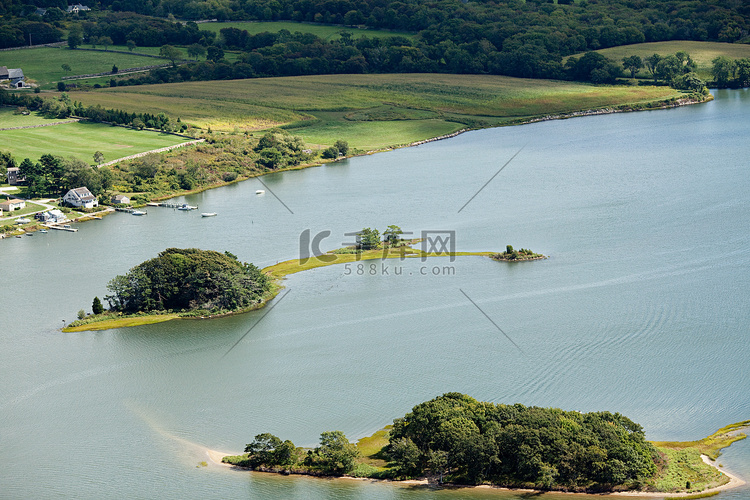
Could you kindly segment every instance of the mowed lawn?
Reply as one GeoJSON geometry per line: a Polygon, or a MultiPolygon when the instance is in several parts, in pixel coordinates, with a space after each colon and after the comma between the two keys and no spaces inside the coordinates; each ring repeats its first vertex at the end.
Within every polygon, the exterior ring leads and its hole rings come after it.
{"type": "Polygon", "coordinates": [[[437,136],[470,126],[493,126],[513,120],[613,106],[645,103],[680,96],[681,92],[665,87],[637,86],[602,86],[560,81],[523,79],[484,75],[408,74],[381,74],[377,75],[330,75],[182,83],[102,89],[94,92],[74,93],[71,97],[85,104],[150,113],[164,112],[185,122],[219,131],[247,130],[256,131],[289,124],[291,133],[301,136],[311,144],[328,145],[339,139],[344,139],[357,149],[373,149],[404,144],[437,136]]]}
{"type": "Polygon", "coordinates": [[[55,119],[48,119],[34,112],[27,115],[15,114],[16,107],[8,107],[0,106],[0,129],[5,128],[25,126],[44,125],[58,123],[65,120],[55,119]]]}
{"type": "Polygon", "coordinates": [[[38,128],[0,131],[0,150],[9,151],[19,164],[25,157],[36,161],[44,154],[52,154],[64,157],[75,157],[93,164],[93,154],[97,151],[104,153],[105,161],[111,161],[123,157],[184,142],[186,139],[172,135],[155,132],[134,130],[102,124],[78,122],[38,128]]]}
{"type": "Polygon", "coordinates": [[[276,22],[270,21],[253,22],[247,21],[236,21],[234,22],[216,22],[202,23],[198,25],[200,29],[217,33],[223,28],[235,28],[246,31],[251,35],[265,32],[276,33],[281,30],[287,30],[292,33],[298,32],[305,33],[311,33],[323,39],[332,40],[340,38],[340,32],[350,33],[354,39],[366,36],[371,38],[401,36],[409,38],[414,37],[413,33],[382,30],[376,30],[318,24],[287,21],[280,21],[276,22]]]}
{"type": "Polygon", "coordinates": [[[58,48],[45,47],[33,49],[13,50],[0,52],[0,66],[6,66],[10,68],[22,68],[25,78],[36,81],[43,88],[56,88],[56,84],[65,76],[110,72],[114,64],[120,69],[163,64],[169,61],[164,59],[111,52],[84,50],[71,50],[65,47],[58,48]],[[62,68],[62,64],[68,64],[72,70],[67,74],[62,68]]]}

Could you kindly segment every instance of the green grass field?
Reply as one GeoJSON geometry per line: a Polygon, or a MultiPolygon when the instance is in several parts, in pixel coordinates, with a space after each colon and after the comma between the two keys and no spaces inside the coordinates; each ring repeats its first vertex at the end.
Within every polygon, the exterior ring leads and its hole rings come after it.
{"type": "Polygon", "coordinates": [[[328,145],[339,139],[346,139],[353,148],[368,150],[404,144],[448,133],[467,126],[495,126],[512,120],[612,106],[639,104],[680,96],[679,92],[665,87],[601,86],[559,81],[521,79],[485,75],[397,74],[375,75],[331,75],[184,83],[110,88],[94,92],[74,93],[71,97],[85,104],[152,113],[164,112],[199,127],[211,127],[214,131],[257,130],[291,124],[290,132],[301,136],[311,145],[328,145]]]}
{"type": "Polygon", "coordinates": [[[37,161],[41,155],[49,153],[65,157],[75,157],[87,162],[93,163],[93,152],[100,151],[104,153],[106,162],[138,153],[185,142],[184,138],[161,133],[135,130],[101,124],[79,122],[29,129],[0,131],[0,142],[3,151],[9,151],[20,163],[25,157],[37,161]]]}
{"type": "MultiPolygon", "coordinates": [[[[44,47],[32,49],[16,50],[0,52],[0,66],[23,69],[26,78],[34,81],[44,89],[53,89],[63,76],[97,73],[111,71],[113,65],[117,65],[119,69],[160,64],[164,64],[167,60],[128,54],[123,54],[110,52],[83,50],[70,50],[66,48],[56,48],[44,47]],[[68,64],[71,68],[71,72],[67,73],[61,68],[62,64],[68,64]]],[[[135,50],[148,53],[150,49],[154,49],[157,55],[159,48],[141,48],[135,50]]],[[[128,50],[124,47],[117,47],[118,50],[128,50]]]]}
{"type": "Polygon", "coordinates": [[[223,28],[236,28],[242,30],[247,30],[250,35],[265,32],[275,33],[283,29],[290,31],[292,33],[298,32],[307,33],[311,33],[323,39],[330,40],[339,38],[339,34],[343,31],[352,34],[352,38],[360,38],[366,36],[370,38],[400,36],[412,38],[415,34],[406,32],[400,32],[381,30],[359,29],[357,28],[309,23],[304,23],[288,21],[268,22],[217,22],[203,23],[199,24],[199,29],[218,33],[223,28]]]}
{"type": "Polygon", "coordinates": [[[0,106],[0,128],[6,128],[24,126],[41,125],[57,123],[65,120],[63,120],[46,118],[34,112],[27,115],[14,114],[16,108],[12,107],[4,107],[0,106]]]}
{"type": "MultiPolygon", "coordinates": [[[[683,41],[667,41],[628,45],[603,49],[596,51],[609,58],[619,62],[625,57],[635,55],[645,58],[654,54],[665,56],[681,51],[689,53],[698,66],[697,73],[702,79],[711,79],[712,59],[723,55],[733,59],[750,57],[750,44],[736,44],[713,42],[683,41]]],[[[650,74],[644,68],[637,76],[649,79],[650,74]]]]}

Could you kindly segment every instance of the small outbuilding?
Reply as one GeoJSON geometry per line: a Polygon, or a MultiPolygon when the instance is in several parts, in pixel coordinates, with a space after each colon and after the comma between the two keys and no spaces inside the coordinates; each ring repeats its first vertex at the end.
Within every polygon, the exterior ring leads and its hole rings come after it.
{"type": "Polygon", "coordinates": [[[114,195],[111,199],[111,203],[116,205],[119,204],[129,204],[130,202],[130,198],[125,195],[121,194],[116,194],[118,195],[114,195]]]}
{"type": "Polygon", "coordinates": [[[11,85],[17,88],[24,88],[24,75],[22,69],[18,68],[13,69],[8,69],[8,77],[11,85]]]}

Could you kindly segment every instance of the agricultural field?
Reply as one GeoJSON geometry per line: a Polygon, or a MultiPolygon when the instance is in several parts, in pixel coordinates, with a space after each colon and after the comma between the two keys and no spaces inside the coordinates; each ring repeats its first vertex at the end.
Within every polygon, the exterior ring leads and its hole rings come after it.
{"type": "MultiPolygon", "coordinates": [[[[683,41],[666,41],[620,46],[595,51],[620,63],[624,57],[635,55],[645,58],[655,54],[666,56],[681,51],[687,52],[698,65],[697,73],[703,80],[711,80],[712,60],[719,56],[726,56],[731,59],[746,58],[750,57],[750,44],[737,44],[713,42],[683,41]]],[[[638,73],[637,77],[649,78],[650,74],[645,68],[638,73]]]]}
{"type": "MultiPolygon", "coordinates": [[[[164,64],[168,60],[129,54],[114,53],[109,51],[73,50],[63,47],[59,48],[43,47],[31,49],[4,51],[0,53],[0,66],[6,66],[10,68],[22,68],[26,78],[34,81],[44,89],[55,89],[57,82],[61,80],[63,76],[98,73],[111,71],[113,65],[117,65],[119,69],[164,64]],[[67,74],[62,68],[62,64],[68,64],[72,70],[67,74]]],[[[123,47],[110,47],[119,50],[128,50],[123,47]]],[[[143,50],[146,54],[146,48],[137,50],[143,50]]],[[[158,55],[158,48],[154,48],[158,55]]]]}
{"type": "Polygon", "coordinates": [[[233,21],[235,22],[212,22],[199,24],[199,29],[218,33],[223,28],[235,28],[248,31],[250,35],[266,32],[276,33],[283,29],[293,32],[311,33],[325,40],[334,40],[340,38],[339,34],[343,31],[352,34],[352,38],[356,39],[366,36],[370,38],[401,36],[409,38],[414,37],[413,33],[383,30],[363,29],[349,27],[287,21],[269,22],[233,21]]]}
{"type": "Polygon", "coordinates": [[[65,157],[75,157],[92,164],[95,150],[104,153],[105,161],[109,161],[138,153],[185,142],[185,139],[177,136],[147,131],[140,131],[101,124],[78,122],[38,128],[0,131],[0,148],[4,151],[9,151],[19,163],[26,157],[36,161],[44,154],[53,154],[65,157]]]}
{"type": "Polygon", "coordinates": [[[27,115],[16,114],[16,109],[13,107],[6,107],[0,106],[0,129],[15,127],[43,125],[58,123],[65,120],[55,119],[48,119],[34,112],[27,115]]]}
{"type": "Polygon", "coordinates": [[[256,131],[283,125],[310,144],[329,145],[339,138],[347,139],[352,147],[367,150],[408,143],[444,134],[466,127],[497,126],[512,120],[612,106],[638,104],[680,96],[680,92],[666,87],[602,86],[559,81],[533,80],[483,75],[381,74],[377,75],[331,75],[182,83],[102,89],[94,92],[75,93],[70,97],[86,104],[139,112],[164,113],[196,126],[217,131],[256,131]]]}

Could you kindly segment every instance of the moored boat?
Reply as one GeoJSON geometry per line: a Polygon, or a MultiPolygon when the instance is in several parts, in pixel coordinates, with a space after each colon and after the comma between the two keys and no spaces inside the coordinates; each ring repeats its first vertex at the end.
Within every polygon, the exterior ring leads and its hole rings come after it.
{"type": "Polygon", "coordinates": [[[201,213],[201,216],[204,217],[212,217],[217,216],[217,213],[211,212],[209,213],[201,213]]]}
{"type": "Polygon", "coordinates": [[[132,215],[139,216],[147,215],[147,212],[143,211],[135,210],[131,212],[132,215]]]}

